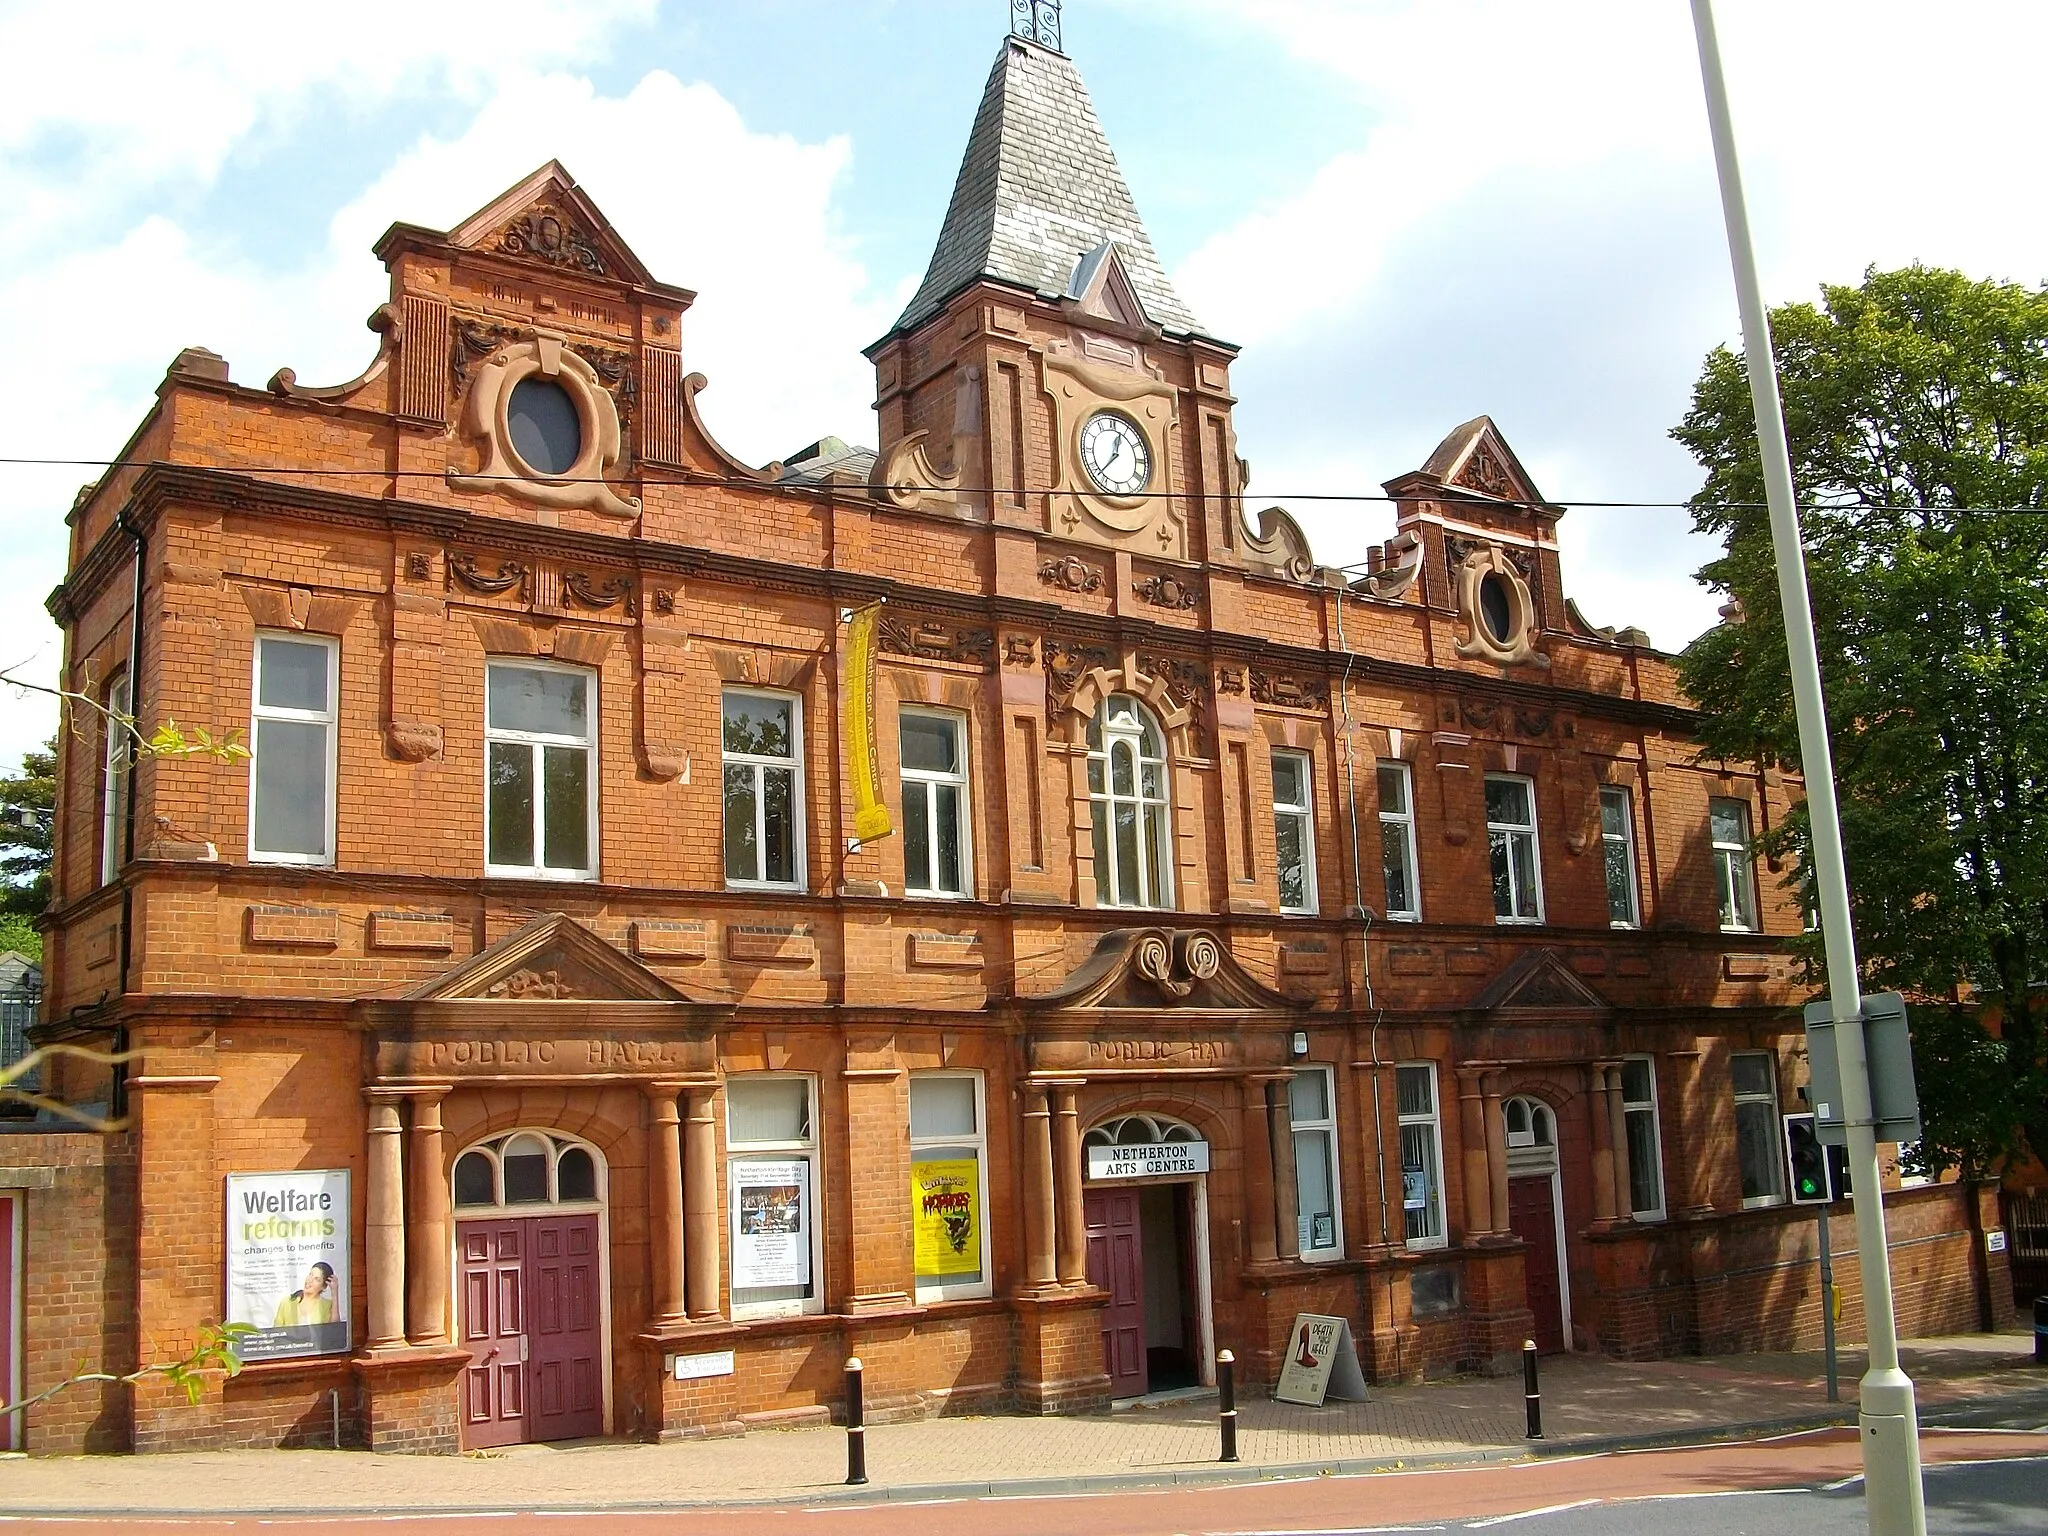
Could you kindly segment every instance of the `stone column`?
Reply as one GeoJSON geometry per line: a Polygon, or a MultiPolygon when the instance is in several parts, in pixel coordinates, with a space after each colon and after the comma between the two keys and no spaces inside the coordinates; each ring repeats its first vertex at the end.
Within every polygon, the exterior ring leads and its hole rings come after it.
{"type": "Polygon", "coordinates": [[[1253,1077],[1242,1080],[1243,1099],[1244,1191],[1250,1258],[1253,1263],[1271,1263],[1277,1259],[1271,1123],[1266,1096],[1266,1078],[1253,1077]]]}
{"type": "Polygon", "coordinates": [[[1056,1271],[1061,1285],[1078,1286],[1087,1284],[1087,1245],[1083,1191],[1083,1161],[1077,1102],[1078,1082],[1063,1082],[1053,1085],[1054,1130],[1053,1143],[1056,1221],[1056,1271]]]}
{"type": "Polygon", "coordinates": [[[443,1157],[442,1095],[438,1092],[413,1098],[409,1178],[410,1218],[407,1222],[407,1332],[414,1345],[442,1345],[449,1342],[451,1219],[451,1194],[443,1157]]]}
{"type": "Polygon", "coordinates": [[[1617,1219],[1633,1220],[1633,1205],[1630,1154],[1627,1138],[1623,1070],[1620,1064],[1610,1064],[1605,1071],[1613,1166],[1614,1197],[1617,1219]]]}
{"type": "Polygon", "coordinates": [[[652,1326],[671,1326],[685,1322],[688,1318],[682,1136],[677,1087],[673,1084],[652,1083],[644,1086],[648,1101],[647,1184],[652,1326]]]}
{"type": "Polygon", "coordinates": [[[1483,1073],[1461,1070],[1459,1077],[1461,1115],[1460,1149],[1464,1183],[1466,1236],[1468,1240],[1493,1232],[1492,1187],[1488,1164],[1485,1109],[1482,1096],[1483,1073]]]}
{"type": "Polygon", "coordinates": [[[404,1159],[398,1099],[390,1094],[372,1094],[369,1106],[366,1193],[366,1259],[368,1308],[367,1345],[371,1350],[391,1350],[405,1347],[404,1159]]]}
{"type": "Polygon", "coordinates": [[[1027,1285],[1047,1289],[1057,1283],[1054,1246],[1055,1216],[1051,1115],[1044,1086],[1027,1082],[1023,1089],[1023,1115],[1022,1156],[1027,1285]]]}
{"type": "Polygon", "coordinates": [[[718,1176],[715,1089],[712,1085],[691,1086],[684,1095],[687,1118],[683,1126],[682,1203],[684,1237],[683,1248],[687,1310],[691,1320],[710,1320],[720,1317],[720,1257],[722,1250],[718,1220],[718,1176]]]}
{"type": "Polygon", "coordinates": [[[1671,1193],[1680,1196],[1676,1214],[1701,1216],[1713,1212],[1712,1178],[1715,1159],[1707,1154],[1714,1123],[1711,1108],[1703,1096],[1703,1052],[1697,1048],[1659,1054],[1660,1071],[1668,1067],[1671,1079],[1664,1093],[1664,1103],[1675,1107],[1676,1113],[1664,1122],[1667,1139],[1675,1133],[1681,1138],[1667,1163],[1679,1171],[1683,1188],[1667,1193],[1667,1209],[1672,1206],[1671,1193]]]}
{"type": "Polygon", "coordinates": [[[1289,1073],[1268,1079],[1271,1131],[1271,1152],[1274,1169],[1277,1256],[1285,1261],[1299,1258],[1299,1192],[1294,1158],[1289,1089],[1293,1074],[1289,1073]]]}
{"type": "Polygon", "coordinates": [[[1588,1117],[1592,1147],[1592,1192],[1596,1224],[1612,1222],[1616,1215],[1613,1145],[1607,1103],[1607,1063],[1597,1061],[1586,1069],[1588,1117]]]}
{"type": "Polygon", "coordinates": [[[1511,1232],[1504,1117],[1502,1103],[1502,1072],[1496,1070],[1485,1073],[1484,1082],[1485,1148],[1490,1185],[1494,1233],[1503,1235],[1511,1232]]]}

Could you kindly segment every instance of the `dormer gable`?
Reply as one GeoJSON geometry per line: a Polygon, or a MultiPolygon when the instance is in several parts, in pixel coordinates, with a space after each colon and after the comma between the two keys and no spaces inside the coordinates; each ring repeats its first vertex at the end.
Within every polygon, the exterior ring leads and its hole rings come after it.
{"type": "Polygon", "coordinates": [[[373,249],[390,266],[407,249],[430,248],[539,269],[553,275],[573,277],[660,295],[681,309],[693,302],[694,292],[658,282],[593,200],[558,161],[550,160],[447,232],[402,223],[393,224],[373,249]]]}
{"type": "Polygon", "coordinates": [[[1151,321],[1116,240],[1106,241],[1085,253],[1078,259],[1061,305],[1072,319],[1092,322],[1108,330],[1129,336],[1156,339],[1161,333],[1159,327],[1151,321]]]}
{"type": "Polygon", "coordinates": [[[1448,491],[1485,500],[1521,505],[1543,505],[1544,499],[1532,478],[1489,415],[1481,415],[1453,429],[1436,447],[1418,471],[1402,480],[1423,478],[1448,491]]]}

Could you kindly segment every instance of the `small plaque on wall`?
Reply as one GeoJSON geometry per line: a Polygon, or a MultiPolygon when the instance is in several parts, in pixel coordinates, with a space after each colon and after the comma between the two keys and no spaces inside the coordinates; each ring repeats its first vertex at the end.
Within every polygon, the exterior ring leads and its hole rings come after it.
{"type": "Polygon", "coordinates": [[[730,1350],[716,1352],[674,1356],[673,1361],[673,1377],[678,1381],[704,1379],[733,1375],[735,1370],[735,1352],[730,1350]]]}

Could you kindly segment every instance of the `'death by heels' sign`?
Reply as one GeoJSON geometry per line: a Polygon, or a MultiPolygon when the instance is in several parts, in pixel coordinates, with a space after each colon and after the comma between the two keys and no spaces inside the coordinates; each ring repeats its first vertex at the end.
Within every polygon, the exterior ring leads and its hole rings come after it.
{"type": "Polygon", "coordinates": [[[1086,1148],[1086,1177],[1091,1180],[1108,1180],[1165,1177],[1207,1173],[1210,1168],[1210,1144],[1204,1140],[1125,1146],[1090,1146],[1086,1148]]]}

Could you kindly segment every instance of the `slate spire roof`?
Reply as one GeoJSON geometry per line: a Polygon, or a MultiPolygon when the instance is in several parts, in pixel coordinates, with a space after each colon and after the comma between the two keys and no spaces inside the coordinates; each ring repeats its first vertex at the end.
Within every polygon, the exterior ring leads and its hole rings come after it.
{"type": "Polygon", "coordinates": [[[1149,321],[1171,334],[1206,334],[1173,290],[1142,223],[1076,67],[1064,55],[1014,36],[1006,39],[985,89],[929,270],[891,334],[925,321],[959,290],[982,277],[1012,283],[1053,299],[1066,294],[1078,260],[1112,240],[1149,321]]]}

